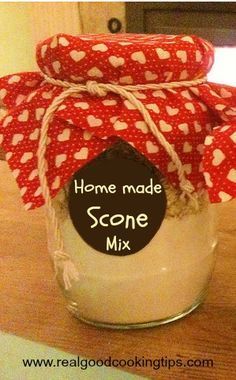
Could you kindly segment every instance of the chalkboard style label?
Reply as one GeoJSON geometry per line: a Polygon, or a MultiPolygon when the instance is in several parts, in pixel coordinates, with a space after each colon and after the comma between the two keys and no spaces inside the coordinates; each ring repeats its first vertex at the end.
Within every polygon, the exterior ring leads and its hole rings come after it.
{"type": "Polygon", "coordinates": [[[133,254],[139,251],[147,245],[159,229],[164,218],[166,207],[166,195],[161,180],[161,173],[144,157],[128,144],[118,145],[103,153],[75,173],[70,184],[69,193],[69,210],[72,223],[79,234],[88,245],[101,252],[111,255],[122,256],[133,254]]]}

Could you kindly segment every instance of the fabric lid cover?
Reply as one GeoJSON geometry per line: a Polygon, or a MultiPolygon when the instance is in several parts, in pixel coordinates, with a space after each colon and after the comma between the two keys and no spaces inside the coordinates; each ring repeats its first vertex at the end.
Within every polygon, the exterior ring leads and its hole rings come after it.
{"type": "MultiPolygon", "coordinates": [[[[42,72],[29,72],[10,75],[0,79],[0,98],[8,109],[8,114],[0,123],[0,143],[6,153],[6,158],[19,186],[27,210],[44,205],[37,170],[37,153],[42,118],[47,108],[56,96],[63,92],[64,88],[47,83],[42,73],[54,78],[77,83],[86,83],[89,79],[102,83],[112,83],[124,85],[148,84],[178,81],[193,80],[206,75],[213,63],[213,48],[211,44],[195,36],[137,35],[124,34],[114,35],[96,35],[72,36],[60,34],[40,43],[37,48],[37,62],[42,72]]],[[[208,83],[186,87],[181,87],[169,90],[138,90],[134,94],[148,110],[157,127],[174,147],[184,166],[186,175],[196,190],[207,187],[212,202],[219,202],[231,199],[236,196],[236,155],[235,151],[236,129],[236,89],[232,87],[208,83]]],[[[149,130],[138,110],[127,100],[111,92],[102,97],[93,96],[86,91],[67,98],[54,114],[49,127],[46,157],[48,163],[47,178],[52,198],[69,180],[73,173],[108,147],[119,137],[130,143],[153,163],[159,167],[161,171],[174,186],[178,187],[179,182],[175,167],[169,156],[149,130]]]]}

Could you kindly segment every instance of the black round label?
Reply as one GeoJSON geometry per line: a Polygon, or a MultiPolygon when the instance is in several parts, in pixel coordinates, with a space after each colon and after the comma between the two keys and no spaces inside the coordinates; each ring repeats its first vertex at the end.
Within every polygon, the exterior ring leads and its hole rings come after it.
{"type": "Polygon", "coordinates": [[[70,184],[69,193],[69,210],[71,219],[76,230],[86,243],[95,249],[106,254],[121,256],[137,253],[148,244],[160,227],[165,215],[166,205],[166,196],[161,181],[161,174],[147,159],[140,155],[124,154],[116,151],[116,155],[105,152],[76,172],[70,184]]]}

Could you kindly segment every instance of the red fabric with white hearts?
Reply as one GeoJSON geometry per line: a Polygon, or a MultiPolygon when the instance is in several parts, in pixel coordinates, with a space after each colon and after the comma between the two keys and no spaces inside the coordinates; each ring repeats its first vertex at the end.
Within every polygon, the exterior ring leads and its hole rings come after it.
{"type": "MultiPolygon", "coordinates": [[[[207,73],[213,62],[213,49],[210,44],[194,36],[136,35],[88,35],[76,37],[60,34],[40,43],[37,48],[37,61],[42,71],[55,78],[82,83],[88,80],[126,84],[154,83],[196,79],[207,73]]],[[[157,126],[167,139],[174,147],[184,165],[186,175],[196,189],[207,187],[212,202],[226,201],[236,196],[236,158],[235,147],[236,125],[236,88],[208,83],[188,88],[180,88],[173,90],[151,90],[139,91],[134,94],[146,106],[157,126]]],[[[113,93],[109,93],[103,98],[84,93],[66,99],[55,113],[49,129],[46,158],[48,162],[47,178],[52,198],[58,192],[77,170],[109,146],[119,137],[130,143],[156,165],[172,184],[177,187],[179,182],[175,167],[166,152],[150,132],[141,115],[128,101],[113,93]]],[[[30,73],[13,74],[0,79],[0,97],[9,110],[8,114],[0,123],[0,143],[5,151],[7,160],[20,189],[27,210],[44,205],[37,172],[37,151],[41,124],[43,115],[55,96],[60,94],[64,89],[46,83],[41,73],[30,73]]]]}

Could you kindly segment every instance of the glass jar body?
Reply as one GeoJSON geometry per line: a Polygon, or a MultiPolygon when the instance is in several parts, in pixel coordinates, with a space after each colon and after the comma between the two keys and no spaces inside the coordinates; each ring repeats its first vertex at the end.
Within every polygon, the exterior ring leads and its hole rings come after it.
{"type": "MultiPolygon", "coordinates": [[[[165,218],[159,230],[147,246],[135,254],[124,256],[112,256],[96,251],[83,241],[71,222],[62,191],[55,199],[54,203],[64,243],[64,249],[68,253],[80,272],[80,278],[78,282],[72,282],[72,286],[69,290],[65,290],[61,271],[57,276],[58,282],[68,302],[68,308],[75,316],[84,321],[97,325],[115,328],[134,328],[151,326],[165,323],[180,318],[193,310],[202,302],[205,297],[215,262],[215,249],[217,242],[214,225],[214,213],[211,205],[207,204],[201,211],[185,215],[180,218],[174,217],[165,218]]],[[[55,249],[51,225],[48,219],[48,248],[52,255],[55,249]]]]}

